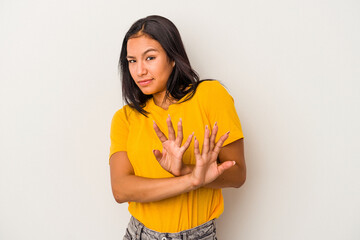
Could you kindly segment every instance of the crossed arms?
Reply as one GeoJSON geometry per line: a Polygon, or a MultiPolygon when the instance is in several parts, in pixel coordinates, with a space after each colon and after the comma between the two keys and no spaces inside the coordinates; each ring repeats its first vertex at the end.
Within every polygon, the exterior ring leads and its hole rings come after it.
{"type": "Polygon", "coordinates": [[[176,177],[155,179],[141,177],[135,175],[134,170],[125,151],[116,152],[110,158],[110,168],[112,191],[115,199],[118,203],[129,202],[151,202],[165,199],[203,187],[213,188],[238,187],[242,186],[246,178],[246,169],[244,155],[244,148],[243,139],[239,139],[225,146],[223,144],[230,134],[229,132],[220,137],[219,141],[215,143],[218,127],[215,123],[212,131],[206,126],[202,150],[200,153],[199,141],[191,134],[182,146],[183,134],[181,119],[177,124],[178,134],[176,137],[170,117],[167,119],[168,131],[168,138],[163,134],[154,121],[154,129],[163,146],[162,153],[158,150],[153,151],[155,157],[161,166],[167,171],[173,174],[176,177]],[[183,163],[182,158],[184,153],[189,146],[194,137],[194,152],[196,161],[196,165],[187,165],[183,163]]]}

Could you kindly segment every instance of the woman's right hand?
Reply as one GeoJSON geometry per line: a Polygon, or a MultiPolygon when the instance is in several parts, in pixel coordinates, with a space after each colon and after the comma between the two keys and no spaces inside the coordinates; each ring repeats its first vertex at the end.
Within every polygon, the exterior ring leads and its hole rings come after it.
{"type": "Polygon", "coordinates": [[[184,152],[188,149],[192,140],[194,133],[189,136],[185,143],[181,146],[183,139],[182,119],[180,119],[177,125],[178,129],[178,133],[175,137],[175,132],[172,123],[170,116],[167,118],[168,134],[168,139],[154,121],[153,127],[158,137],[162,143],[163,151],[161,152],[158,150],[152,150],[155,157],[159,163],[165,170],[169,172],[175,176],[180,176],[185,174],[187,166],[183,162],[182,160],[184,152]]]}

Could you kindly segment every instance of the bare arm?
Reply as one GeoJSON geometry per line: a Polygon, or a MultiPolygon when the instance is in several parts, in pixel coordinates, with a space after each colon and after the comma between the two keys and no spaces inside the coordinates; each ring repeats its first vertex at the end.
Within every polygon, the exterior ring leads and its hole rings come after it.
{"type": "Polygon", "coordinates": [[[190,175],[185,175],[180,177],[172,178],[152,179],[135,176],[133,168],[129,160],[126,152],[122,151],[123,152],[117,152],[112,155],[110,159],[110,169],[112,190],[115,200],[119,203],[130,201],[137,202],[148,202],[160,200],[175,196],[195,189],[195,188],[191,183],[190,175]]]}
{"type": "Polygon", "coordinates": [[[217,143],[210,148],[210,134],[208,128],[205,134],[206,150],[204,150],[200,153],[199,148],[199,144],[197,140],[195,140],[195,148],[196,164],[191,173],[181,176],[170,178],[164,178],[156,179],[140,177],[135,175],[133,168],[129,160],[126,152],[122,151],[113,154],[110,159],[110,169],[112,189],[114,197],[118,203],[129,201],[138,202],[151,202],[166,199],[193,190],[197,189],[211,182],[212,182],[226,170],[233,166],[234,162],[230,161],[226,161],[219,165],[216,162],[217,157],[224,142],[227,138],[228,134],[223,135],[217,143]]]}
{"type": "Polygon", "coordinates": [[[219,154],[219,158],[220,162],[229,161],[234,161],[237,163],[229,169],[224,172],[214,181],[204,187],[213,188],[220,188],[233,187],[237,188],[241,187],[244,183],[246,179],[246,167],[244,153],[244,139],[239,139],[223,147],[222,148],[219,154]]]}

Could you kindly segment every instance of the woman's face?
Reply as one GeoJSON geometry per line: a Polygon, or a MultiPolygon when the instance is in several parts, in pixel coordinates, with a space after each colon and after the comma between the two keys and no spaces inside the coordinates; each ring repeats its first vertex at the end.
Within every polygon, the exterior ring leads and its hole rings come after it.
{"type": "Polygon", "coordinates": [[[162,47],[159,42],[145,35],[141,36],[129,39],[127,45],[127,58],[129,65],[129,70],[132,77],[137,85],[144,94],[149,95],[153,95],[154,99],[162,101],[166,92],[166,85],[174,65],[174,61],[170,62],[165,51],[162,47]]]}

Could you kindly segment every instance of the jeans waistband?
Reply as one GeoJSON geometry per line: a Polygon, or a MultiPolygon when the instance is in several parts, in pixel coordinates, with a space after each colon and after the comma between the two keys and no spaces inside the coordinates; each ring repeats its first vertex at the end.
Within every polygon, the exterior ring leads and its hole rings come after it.
{"type": "Polygon", "coordinates": [[[150,229],[146,227],[139,221],[135,217],[131,217],[128,227],[126,231],[125,240],[130,239],[153,240],[184,240],[207,239],[216,239],[216,232],[215,219],[209,221],[194,228],[175,233],[164,233],[155,231],[150,229]]]}

